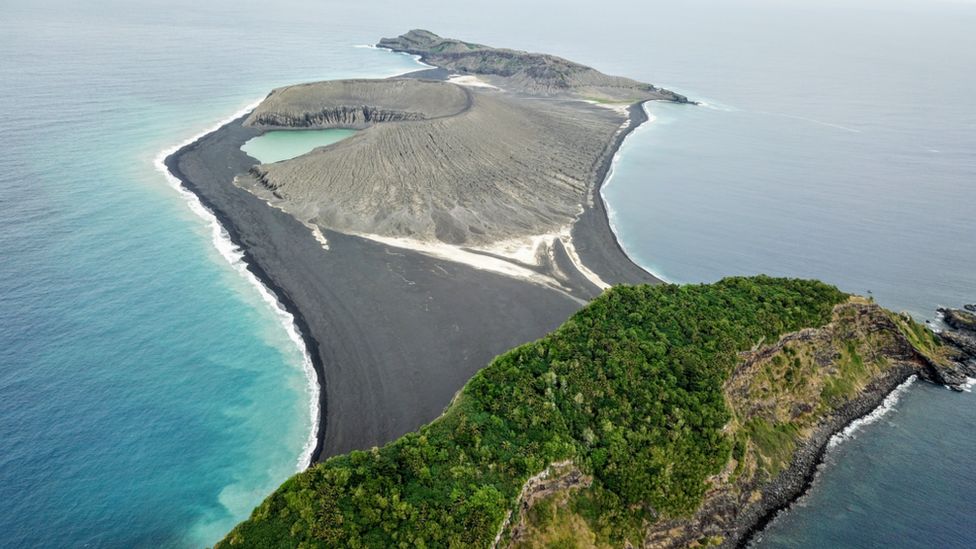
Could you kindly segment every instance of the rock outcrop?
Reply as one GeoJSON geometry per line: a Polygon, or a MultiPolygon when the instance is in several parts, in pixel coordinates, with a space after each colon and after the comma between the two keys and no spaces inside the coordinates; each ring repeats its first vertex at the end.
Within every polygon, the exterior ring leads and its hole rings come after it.
{"type": "Polygon", "coordinates": [[[946,308],[940,308],[938,311],[942,313],[944,322],[951,327],[957,330],[962,330],[976,333],[976,314],[967,310],[946,308]]]}
{"type": "Polygon", "coordinates": [[[398,37],[381,39],[378,46],[419,56],[426,63],[463,75],[478,75],[501,87],[536,95],[563,95],[601,100],[634,102],[641,100],[661,99],[684,103],[689,102],[687,98],[673,92],[623,77],[609,76],[589,67],[552,55],[491,47],[438,36],[430,31],[415,29],[398,37]]]}
{"type": "Polygon", "coordinates": [[[245,125],[268,128],[278,127],[295,128],[343,128],[362,129],[376,123],[389,122],[430,120],[459,114],[470,106],[470,97],[465,89],[448,83],[405,79],[387,80],[343,80],[309,83],[275,89],[245,120],[245,125]]]}
{"type": "Polygon", "coordinates": [[[976,359],[976,335],[953,331],[945,331],[940,334],[941,339],[948,344],[958,349],[971,359],[976,359]]]}
{"type": "Polygon", "coordinates": [[[939,309],[943,316],[944,321],[950,328],[939,333],[940,338],[948,345],[958,350],[960,354],[959,360],[964,363],[964,374],[970,377],[976,377],[976,315],[969,311],[967,306],[965,310],[955,309],[939,309]]]}
{"type": "Polygon", "coordinates": [[[736,432],[736,448],[726,470],[715,478],[701,508],[691,518],[666,521],[650,527],[643,547],[683,547],[703,538],[728,547],[738,546],[775,511],[788,505],[807,488],[830,438],[849,423],[875,409],[894,388],[913,374],[929,378],[951,377],[957,366],[942,357],[931,356],[937,344],[926,332],[918,335],[927,339],[915,342],[914,324],[873,304],[853,302],[836,307],[833,322],[824,328],[789,334],[774,344],[742,355],[742,361],[726,385],[726,398],[735,418],[730,428],[736,432]]]}

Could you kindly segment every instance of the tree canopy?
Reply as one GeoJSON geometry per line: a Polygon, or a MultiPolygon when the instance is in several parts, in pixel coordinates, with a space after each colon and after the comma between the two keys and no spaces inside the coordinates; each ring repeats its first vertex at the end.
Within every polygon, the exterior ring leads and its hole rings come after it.
{"type": "Polygon", "coordinates": [[[526,480],[556,461],[570,460],[592,477],[596,496],[589,518],[625,529],[651,519],[690,514],[701,503],[708,479],[728,461],[733,442],[721,430],[730,418],[721,387],[737,362],[737,353],[801,328],[822,326],[829,321],[832,308],[848,296],[821,282],[760,276],[728,278],[711,285],[620,286],[607,291],[547,336],[501,355],[470,380],[441,418],[382,447],[337,456],[290,479],[256,509],[250,519],[236,527],[221,544],[263,547],[489,547],[526,480]]]}

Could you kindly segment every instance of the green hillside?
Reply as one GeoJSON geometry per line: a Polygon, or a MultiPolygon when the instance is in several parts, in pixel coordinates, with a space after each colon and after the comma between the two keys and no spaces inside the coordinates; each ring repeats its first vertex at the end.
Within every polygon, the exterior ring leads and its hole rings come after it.
{"type": "Polygon", "coordinates": [[[467,384],[440,419],[383,447],[335,457],[288,480],[220,544],[258,547],[333,546],[366,547],[485,547],[491,545],[526,480],[555,462],[570,460],[593,480],[585,517],[617,539],[632,538],[646,519],[689,514],[703,498],[706,477],[719,471],[729,458],[733,443],[721,430],[731,418],[721,388],[737,360],[737,353],[794,330],[828,323],[833,307],[848,297],[833,287],[813,281],[756,277],[726,279],[712,285],[616,287],[592,302],[550,335],[499,356],[467,384]]]}

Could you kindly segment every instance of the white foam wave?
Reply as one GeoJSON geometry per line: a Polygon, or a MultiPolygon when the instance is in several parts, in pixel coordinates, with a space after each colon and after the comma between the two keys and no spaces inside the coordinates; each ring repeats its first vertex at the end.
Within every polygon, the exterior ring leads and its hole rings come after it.
{"type": "MultiPolygon", "coordinates": [[[[599,189],[600,196],[602,200],[607,213],[608,223],[614,236],[621,244],[622,250],[623,247],[618,228],[616,222],[618,214],[612,208],[610,203],[606,198],[604,192],[611,182],[615,173],[617,165],[621,157],[623,149],[627,142],[633,135],[647,127],[657,119],[649,110],[645,102],[642,107],[647,117],[646,121],[631,131],[624,139],[612,158],[610,167],[606,176],[599,189]]],[[[624,250],[624,254],[633,262],[663,282],[670,283],[671,281],[659,273],[654,271],[638,262],[624,250]]],[[[623,128],[629,127],[630,120],[623,128]]]]}
{"type": "Polygon", "coordinates": [[[976,386],[976,378],[967,377],[965,383],[961,387],[964,392],[971,393],[974,386],[976,386]]]}
{"type": "Polygon", "coordinates": [[[154,158],[154,167],[164,175],[167,181],[185,199],[191,210],[207,222],[211,230],[212,243],[224,259],[239,273],[255,287],[262,298],[271,308],[285,329],[287,334],[302,353],[302,367],[306,377],[310,419],[312,424],[309,436],[297,461],[297,470],[301,471],[310,465],[312,454],[316,445],[319,426],[319,395],[320,389],[308,350],[295,323],[295,319],[284,307],[270,289],[261,282],[247,267],[242,250],[232,241],[228,232],[220,223],[212,211],[204,205],[196,195],[185,188],[177,177],[172,174],[165,165],[166,158],[180,149],[215,131],[224,125],[248,113],[258,106],[263,98],[242,108],[224,120],[174,146],[163,150],[154,158]]]}
{"type": "Polygon", "coordinates": [[[899,385],[890,393],[886,396],[881,405],[870,413],[852,422],[842,431],[832,436],[827,445],[828,451],[845,441],[855,438],[855,434],[862,428],[867,425],[874,423],[891,411],[897,403],[900,398],[910,387],[917,379],[917,375],[912,375],[905,381],[899,385]]]}

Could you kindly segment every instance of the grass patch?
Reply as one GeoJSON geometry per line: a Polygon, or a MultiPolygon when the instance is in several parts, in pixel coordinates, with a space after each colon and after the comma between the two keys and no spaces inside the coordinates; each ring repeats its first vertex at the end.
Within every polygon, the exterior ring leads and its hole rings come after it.
{"type": "Polygon", "coordinates": [[[766,469],[771,475],[775,475],[788,466],[791,460],[798,431],[796,427],[791,423],[774,424],[764,419],[758,418],[753,418],[746,423],[745,430],[755,449],[761,457],[766,469]]]}

